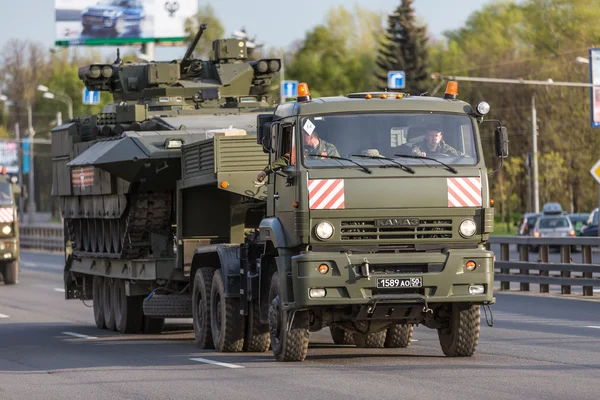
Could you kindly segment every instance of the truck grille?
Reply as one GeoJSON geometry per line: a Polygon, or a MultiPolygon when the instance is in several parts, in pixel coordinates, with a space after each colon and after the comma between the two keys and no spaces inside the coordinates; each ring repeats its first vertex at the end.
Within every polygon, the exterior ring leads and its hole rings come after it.
{"type": "Polygon", "coordinates": [[[419,223],[411,226],[376,226],[374,220],[345,221],[341,221],[341,240],[349,241],[364,240],[398,240],[446,238],[448,239],[452,238],[453,227],[451,219],[419,219],[419,223]]]}

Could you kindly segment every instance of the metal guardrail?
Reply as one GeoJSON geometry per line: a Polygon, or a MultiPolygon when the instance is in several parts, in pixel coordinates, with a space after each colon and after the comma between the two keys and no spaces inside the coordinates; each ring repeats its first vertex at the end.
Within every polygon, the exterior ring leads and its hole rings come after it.
{"type": "Polygon", "coordinates": [[[510,290],[510,282],[518,282],[520,291],[530,291],[530,284],[539,284],[539,293],[549,293],[549,285],[560,285],[562,294],[571,294],[572,286],[583,287],[583,296],[594,296],[593,287],[600,287],[600,264],[593,264],[592,248],[600,246],[600,238],[590,237],[539,238],[511,236],[492,236],[488,243],[488,249],[493,244],[500,244],[500,255],[496,255],[495,268],[495,280],[500,282],[500,290],[510,290]],[[560,247],[561,262],[549,262],[549,256],[550,247],[560,247]],[[582,263],[574,263],[572,257],[573,250],[581,248],[582,263]],[[517,245],[519,260],[510,260],[510,245],[517,245]],[[538,259],[530,262],[530,245],[539,249],[538,259]]]}
{"type": "Polygon", "coordinates": [[[20,248],[27,249],[53,251],[64,251],[63,225],[58,223],[34,224],[33,225],[20,223],[19,228],[20,248]]]}

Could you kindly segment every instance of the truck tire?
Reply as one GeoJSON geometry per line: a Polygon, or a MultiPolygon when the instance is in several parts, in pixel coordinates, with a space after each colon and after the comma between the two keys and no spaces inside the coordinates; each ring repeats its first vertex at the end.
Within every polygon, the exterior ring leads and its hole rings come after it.
{"type": "Polygon", "coordinates": [[[269,326],[261,323],[259,319],[259,304],[250,303],[248,309],[248,315],[246,319],[246,334],[244,340],[243,350],[247,352],[265,352],[269,350],[271,342],[270,339],[269,326]]]}
{"type": "Polygon", "coordinates": [[[335,327],[330,327],[330,330],[332,338],[335,344],[342,345],[353,345],[354,343],[353,337],[352,334],[346,332],[344,329],[335,327]]]}
{"type": "Polygon", "coordinates": [[[143,301],[143,314],[153,318],[192,318],[192,296],[188,294],[177,294],[161,295],[153,294],[150,299],[143,301]]]}
{"type": "Polygon", "coordinates": [[[111,278],[103,278],[103,293],[102,297],[103,303],[104,320],[105,320],[106,329],[112,331],[116,329],[116,327],[113,309],[112,302],[112,298],[113,284],[111,278]]]}
{"type": "Polygon", "coordinates": [[[357,347],[364,348],[383,348],[385,342],[387,329],[379,332],[369,333],[364,334],[360,333],[353,333],[353,340],[357,347]]]}
{"type": "Polygon", "coordinates": [[[121,279],[118,279],[113,282],[112,299],[113,312],[115,320],[115,326],[116,330],[123,334],[128,333],[136,333],[141,330],[143,314],[141,305],[142,301],[142,296],[126,296],[125,285],[125,281],[121,279]]]}
{"type": "Polygon", "coordinates": [[[278,273],[276,271],[272,276],[269,292],[269,327],[271,339],[271,347],[274,355],[277,361],[303,361],[306,357],[308,349],[309,339],[309,319],[307,311],[299,311],[295,313],[293,323],[289,332],[287,329],[288,313],[284,312],[280,296],[280,290],[278,273]]]}
{"type": "Polygon", "coordinates": [[[394,324],[386,330],[386,336],[385,340],[384,347],[389,348],[407,348],[410,344],[413,333],[413,324],[394,324]]]}
{"type": "Polygon", "coordinates": [[[18,261],[13,261],[5,264],[3,270],[3,280],[5,285],[12,285],[17,283],[18,281],[19,265],[18,261]]]}
{"type": "Polygon", "coordinates": [[[243,347],[245,328],[244,323],[244,319],[240,314],[239,298],[225,297],[224,283],[222,278],[221,271],[217,270],[214,274],[211,291],[210,306],[211,328],[215,349],[220,352],[238,352],[242,351],[243,347]]]}
{"type": "Polygon", "coordinates": [[[93,309],[94,317],[97,328],[102,329],[106,329],[106,325],[104,315],[104,308],[103,310],[104,302],[103,298],[104,292],[103,281],[103,277],[99,276],[94,276],[92,285],[93,299],[93,309]]]}
{"type": "Polygon", "coordinates": [[[214,345],[211,326],[210,305],[211,288],[215,269],[211,268],[200,268],[196,273],[194,278],[193,289],[192,307],[193,317],[193,323],[196,346],[201,349],[214,349],[214,345]]]}
{"type": "Polygon", "coordinates": [[[465,309],[460,309],[458,304],[451,304],[451,315],[448,321],[448,327],[438,329],[438,335],[440,344],[445,355],[449,357],[459,357],[472,356],[475,352],[478,342],[480,330],[480,308],[477,304],[465,309]]]}
{"type": "Polygon", "coordinates": [[[165,320],[164,318],[154,318],[146,316],[143,316],[142,333],[149,334],[160,334],[164,328],[165,320]]]}

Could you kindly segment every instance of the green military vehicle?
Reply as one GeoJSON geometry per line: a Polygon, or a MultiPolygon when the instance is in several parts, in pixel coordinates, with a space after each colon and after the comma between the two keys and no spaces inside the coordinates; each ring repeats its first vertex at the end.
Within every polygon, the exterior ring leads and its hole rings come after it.
{"type": "MultiPolygon", "coordinates": [[[[193,317],[196,346],[226,352],[272,350],[278,361],[302,361],[307,355],[309,333],[329,327],[335,343],[352,343],[361,347],[407,347],[416,323],[438,330],[442,351],[449,356],[471,356],[475,351],[479,335],[480,307],[493,303],[493,254],[484,247],[494,224],[478,124],[490,108],[483,102],[475,110],[449,90],[443,98],[386,93],[363,93],[311,100],[307,85],[302,83],[297,101],[274,105],[264,93],[280,66],[280,59],[247,60],[245,40],[215,40],[210,61],[189,58],[204,26],[181,61],[92,65],[79,70],[88,89],[111,91],[116,102],[101,114],[77,118],[53,130],[54,194],[60,197],[67,245],[65,272],[66,299],[92,299],[97,327],[126,332],[161,332],[165,318],[193,317]],[[288,161],[259,183],[258,172],[282,157],[288,161]],[[434,151],[423,147],[431,134],[434,151]],[[429,132],[434,124],[443,133],[429,132]]],[[[503,159],[507,154],[506,129],[500,126],[496,131],[496,154],[503,159]]]]}
{"type": "Polygon", "coordinates": [[[0,275],[2,275],[4,284],[9,285],[16,284],[18,280],[20,251],[19,236],[19,227],[17,209],[16,197],[21,195],[21,191],[20,186],[16,184],[17,178],[6,175],[6,168],[3,167],[0,172],[0,275]]]}

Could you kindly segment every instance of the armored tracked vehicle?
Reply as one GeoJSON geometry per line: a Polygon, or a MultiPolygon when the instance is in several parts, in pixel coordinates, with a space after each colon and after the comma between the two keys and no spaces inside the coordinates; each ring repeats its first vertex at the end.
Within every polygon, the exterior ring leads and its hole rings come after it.
{"type": "MultiPolygon", "coordinates": [[[[75,119],[53,131],[54,193],[61,198],[68,253],[65,268],[66,298],[93,299],[96,326],[125,332],[160,332],[165,318],[192,317],[197,347],[225,352],[271,350],[278,361],[303,361],[307,355],[309,332],[329,328],[335,343],[353,343],[360,347],[408,347],[415,323],[437,330],[442,350],[448,356],[472,356],[479,340],[480,309],[493,303],[494,254],[486,249],[494,212],[488,189],[488,175],[478,128],[489,108],[486,102],[474,107],[457,99],[457,84],[451,81],[443,98],[372,92],[312,99],[307,83],[300,84],[298,100],[275,105],[261,95],[280,66],[280,59],[247,61],[244,40],[215,40],[211,61],[191,60],[192,45],[182,61],[133,64],[92,65],[79,70],[88,89],[111,91],[116,102],[103,113],[75,119]],[[271,162],[278,166],[263,183],[255,181],[259,172],[271,162]]],[[[497,121],[495,155],[504,159],[508,153],[506,129],[497,121]]]]}

